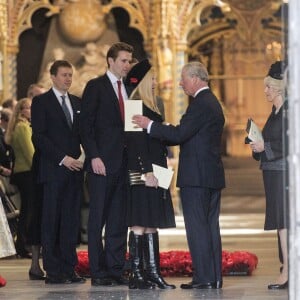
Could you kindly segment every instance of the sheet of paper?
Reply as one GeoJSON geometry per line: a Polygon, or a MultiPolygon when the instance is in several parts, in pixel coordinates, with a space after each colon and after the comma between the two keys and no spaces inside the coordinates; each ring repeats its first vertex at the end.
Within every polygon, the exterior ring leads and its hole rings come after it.
{"type": "MultiPolygon", "coordinates": [[[[158,165],[154,164],[152,164],[154,177],[155,176],[158,180],[158,186],[165,189],[168,189],[171,183],[171,182],[174,172],[173,170],[168,168],[162,167],[158,165]]],[[[146,176],[142,175],[141,179],[145,181],[145,177],[146,176]]]]}
{"type": "Polygon", "coordinates": [[[263,137],[261,131],[258,126],[257,126],[253,120],[249,119],[248,122],[247,128],[248,136],[249,139],[254,142],[261,141],[263,141],[263,137]]]}
{"type": "Polygon", "coordinates": [[[83,164],[85,160],[85,153],[82,147],[81,148],[81,154],[79,158],[78,157],[79,162],[80,160],[83,164]]]}
{"type": "Polygon", "coordinates": [[[125,117],[125,131],[140,131],[144,130],[141,128],[134,128],[135,124],[132,123],[132,117],[135,115],[142,115],[143,113],[142,104],[142,100],[126,100],[124,101],[125,117]]]}

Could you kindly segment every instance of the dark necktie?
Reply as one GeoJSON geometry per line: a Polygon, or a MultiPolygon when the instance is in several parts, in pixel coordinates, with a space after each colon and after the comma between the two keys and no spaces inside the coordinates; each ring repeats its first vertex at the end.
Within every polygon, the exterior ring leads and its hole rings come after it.
{"type": "Polygon", "coordinates": [[[121,81],[119,80],[117,81],[118,87],[118,94],[119,104],[121,115],[122,120],[124,123],[124,101],[123,96],[121,90],[121,81]]]}
{"type": "Polygon", "coordinates": [[[65,115],[65,116],[67,120],[67,122],[70,128],[72,128],[72,120],[70,112],[66,104],[65,97],[67,96],[63,95],[60,97],[62,98],[62,102],[61,106],[65,115]]]}

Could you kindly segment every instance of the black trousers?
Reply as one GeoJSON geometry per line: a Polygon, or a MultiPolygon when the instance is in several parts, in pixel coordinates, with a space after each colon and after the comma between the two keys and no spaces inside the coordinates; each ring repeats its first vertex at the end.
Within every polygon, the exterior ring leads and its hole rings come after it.
{"type": "Polygon", "coordinates": [[[37,199],[36,194],[35,185],[33,180],[33,176],[31,171],[26,171],[13,174],[12,182],[18,187],[20,194],[21,200],[21,204],[19,220],[17,234],[17,241],[16,245],[17,249],[17,253],[19,247],[23,248],[25,244],[28,245],[39,245],[41,241],[41,203],[40,199],[37,199]]]}
{"type": "Polygon", "coordinates": [[[74,268],[78,262],[77,257],[76,248],[80,223],[80,206],[82,194],[82,189],[83,181],[82,172],[74,172],[64,179],[65,180],[44,183],[43,189],[44,189],[42,224],[42,244],[43,266],[49,276],[57,276],[63,274],[69,274],[74,271],[74,268]]]}
{"type": "Polygon", "coordinates": [[[90,204],[88,227],[88,248],[90,269],[92,278],[102,278],[109,275],[118,276],[122,275],[125,259],[127,236],[127,228],[125,220],[126,214],[126,196],[125,167],[118,172],[105,176],[88,173],[87,176],[90,204]],[[106,231],[103,244],[102,237],[104,226],[106,231]]]}
{"type": "Polygon", "coordinates": [[[215,189],[195,187],[182,187],[180,191],[182,204],[183,213],[186,229],[187,238],[193,266],[193,281],[200,283],[210,283],[222,280],[222,249],[219,223],[220,203],[221,191],[215,189]]]}

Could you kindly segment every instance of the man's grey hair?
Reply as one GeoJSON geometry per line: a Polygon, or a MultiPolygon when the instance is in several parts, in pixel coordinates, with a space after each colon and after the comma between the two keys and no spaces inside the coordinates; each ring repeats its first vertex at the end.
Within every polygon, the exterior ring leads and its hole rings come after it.
{"type": "Polygon", "coordinates": [[[184,69],[190,77],[194,77],[193,76],[200,78],[203,81],[207,82],[209,81],[209,77],[208,72],[205,66],[201,63],[197,61],[193,61],[184,65],[184,69]]]}

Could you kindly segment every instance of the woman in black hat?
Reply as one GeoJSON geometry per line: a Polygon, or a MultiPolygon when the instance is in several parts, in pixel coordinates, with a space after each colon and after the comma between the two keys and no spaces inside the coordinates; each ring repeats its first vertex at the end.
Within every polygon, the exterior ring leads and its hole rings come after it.
{"type": "MultiPolygon", "coordinates": [[[[152,164],[156,164],[167,168],[167,151],[166,146],[158,139],[152,138],[144,131],[142,132],[126,132],[126,142],[128,153],[128,170],[131,177],[133,173],[144,174],[145,178],[145,182],[138,180],[130,180],[127,220],[128,225],[131,229],[129,237],[129,249],[131,264],[131,273],[129,279],[129,289],[151,289],[156,286],[162,289],[174,289],[175,286],[167,283],[162,277],[160,272],[159,241],[157,228],[165,228],[176,227],[173,207],[169,188],[168,190],[158,187],[158,181],[153,172],[152,164]]],[[[148,60],[143,60],[132,67],[131,71],[129,72],[125,83],[133,90],[129,99],[142,99],[143,103],[143,114],[151,119],[160,122],[164,122],[157,105],[155,93],[155,87],[156,83],[155,74],[148,60]]]]}
{"type": "Polygon", "coordinates": [[[287,217],[286,215],[288,207],[284,191],[284,174],[286,170],[286,160],[284,148],[284,142],[283,135],[285,134],[284,121],[283,123],[284,112],[287,108],[287,102],[285,102],[283,73],[282,62],[278,61],[272,64],[268,73],[264,80],[265,89],[264,91],[268,102],[272,103],[272,111],[262,131],[263,137],[263,141],[254,142],[250,142],[250,146],[253,152],[253,156],[256,160],[260,160],[260,167],[263,173],[263,177],[266,199],[265,230],[277,230],[280,242],[280,247],[282,254],[283,263],[281,272],[275,284],[268,285],[268,289],[284,289],[288,287],[288,248],[287,217]]]}

